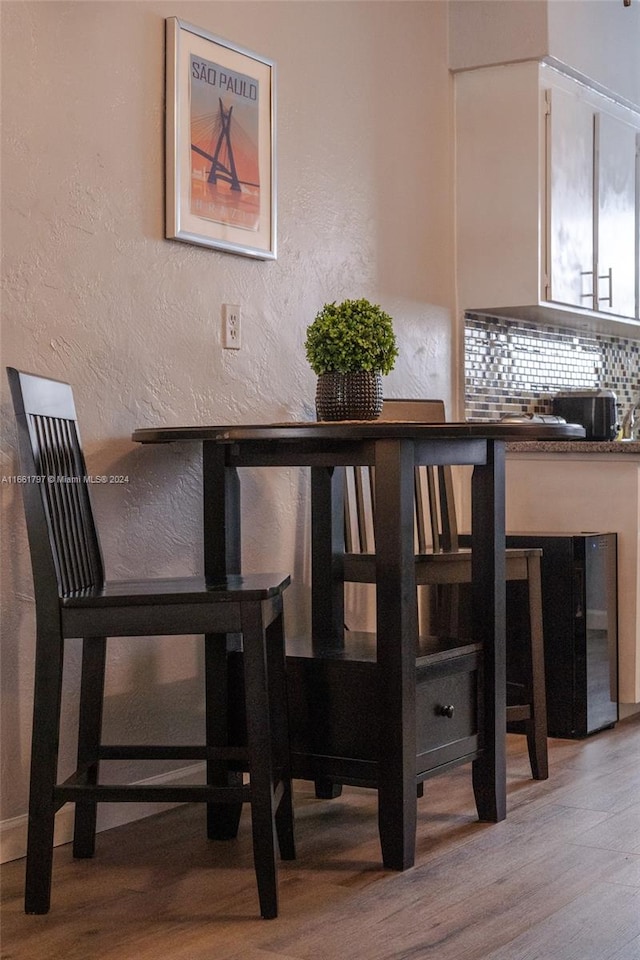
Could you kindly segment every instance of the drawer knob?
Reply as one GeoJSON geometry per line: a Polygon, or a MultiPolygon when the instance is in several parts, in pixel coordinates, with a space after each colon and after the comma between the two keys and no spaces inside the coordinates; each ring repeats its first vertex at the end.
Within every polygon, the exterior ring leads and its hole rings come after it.
{"type": "Polygon", "coordinates": [[[450,705],[439,705],[436,709],[436,715],[445,717],[449,718],[453,718],[455,709],[454,705],[448,704],[450,705]]]}

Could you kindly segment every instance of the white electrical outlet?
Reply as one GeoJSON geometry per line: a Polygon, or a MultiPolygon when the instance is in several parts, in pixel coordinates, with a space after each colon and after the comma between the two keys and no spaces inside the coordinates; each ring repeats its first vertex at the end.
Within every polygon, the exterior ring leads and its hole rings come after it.
{"type": "Polygon", "coordinates": [[[241,330],[240,323],[241,313],[239,304],[228,304],[226,303],[222,305],[222,330],[223,348],[228,349],[240,349],[241,345],[241,330]]]}

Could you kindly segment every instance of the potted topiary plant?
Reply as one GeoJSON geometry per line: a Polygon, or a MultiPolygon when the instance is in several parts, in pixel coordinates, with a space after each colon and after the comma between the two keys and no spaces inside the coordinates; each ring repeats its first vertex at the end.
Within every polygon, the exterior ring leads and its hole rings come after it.
{"type": "Polygon", "coordinates": [[[365,299],[326,303],[307,329],[305,345],[306,355],[312,369],[318,376],[316,407],[318,420],[371,420],[379,417],[382,407],[382,375],[392,371],[398,352],[392,318],[378,306],[365,299]]]}

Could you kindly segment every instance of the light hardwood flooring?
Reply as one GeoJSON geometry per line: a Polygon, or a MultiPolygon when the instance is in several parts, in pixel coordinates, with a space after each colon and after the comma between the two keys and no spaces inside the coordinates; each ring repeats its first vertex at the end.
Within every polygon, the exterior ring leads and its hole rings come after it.
{"type": "Polygon", "coordinates": [[[375,792],[349,787],[338,801],[316,801],[310,784],[296,783],[297,860],[280,867],[280,916],[271,922],[259,919],[252,863],[248,814],[243,814],[239,840],[218,844],[205,841],[202,806],[186,806],[99,834],[96,858],[74,862],[69,845],[55,851],[52,908],[48,916],[28,917],[22,913],[23,860],[2,867],[2,959],[11,960],[343,960],[640,960],[640,716],[581,742],[550,740],[550,779],[544,783],[531,781],[522,737],[508,737],[508,818],[498,825],[476,822],[469,767],[462,767],[428,782],[418,808],[417,866],[401,874],[385,870],[380,866],[375,792]]]}

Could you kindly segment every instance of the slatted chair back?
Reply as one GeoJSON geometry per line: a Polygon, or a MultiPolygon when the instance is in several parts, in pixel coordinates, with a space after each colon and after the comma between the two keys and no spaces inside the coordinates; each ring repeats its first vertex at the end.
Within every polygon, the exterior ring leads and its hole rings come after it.
{"type": "Polygon", "coordinates": [[[7,368],[17,423],[22,469],[27,471],[23,477],[27,524],[37,601],[72,596],[102,585],[104,581],[103,559],[93,516],[85,462],[81,446],[72,391],[68,384],[7,368]]]}
{"type": "MultiPolygon", "coordinates": [[[[416,553],[457,551],[459,547],[451,466],[423,466],[416,467],[414,481],[416,553]]],[[[345,545],[348,553],[375,553],[374,526],[373,520],[375,512],[374,468],[365,466],[347,468],[345,500],[345,545]]],[[[428,423],[442,423],[446,421],[444,402],[438,399],[421,399],[417,400],[384,400],[381,419],[389,421],[404,421],[428,423]]]]}

